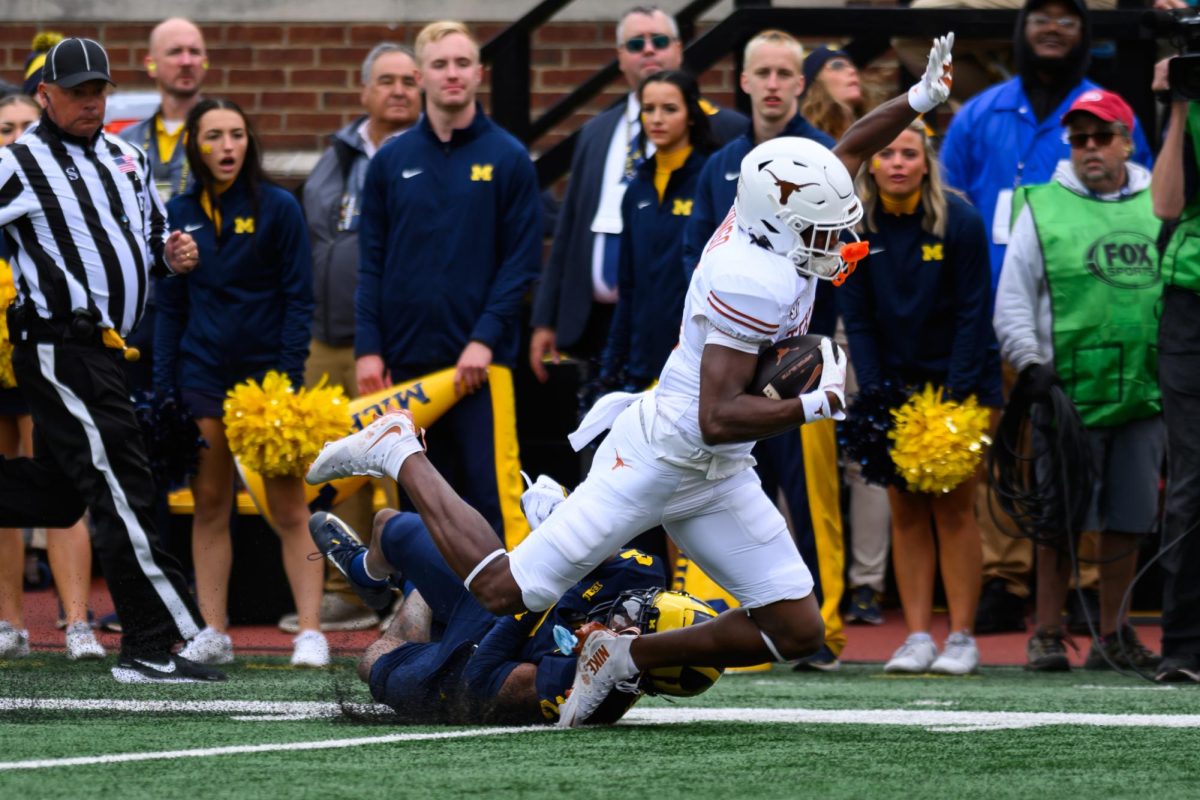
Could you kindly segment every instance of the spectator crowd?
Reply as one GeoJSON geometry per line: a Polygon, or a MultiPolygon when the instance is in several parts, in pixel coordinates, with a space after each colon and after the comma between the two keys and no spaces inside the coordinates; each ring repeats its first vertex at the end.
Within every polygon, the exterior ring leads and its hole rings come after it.
{"type": "MultiPolygon", "coordinates": [[[[351,399],[448,368],[459,400],[426,434],[429,459],[510,550],[526,537],[516,403],[532,402],[568,356],[586,407],[607,392],[651,389],[678,340],[685,295],[702,252],[731,212],[743,157],[776,137],[801,137],[831,148],[878,101],[849,54],[832,44],[807,51],[790,33],[764,29],[745,44],[739,84],[749,99],[749,116],[712,104],[684,65],[678,24],[657,6],[635,6],[616,21],[616,56],[627,95],[581,127],[561,201],[540,190],[527,147],[491,120],[477,98],[483,79],[479,43],[461,22],[432,22],[408,45],[384,41],[362,54],[360,117],[336,132],[305,182],[293,193],[267,178],[253,119],[234,102],[204,94],[208,57],[202,31],[186,19],[163,20],[150,35],[145,65],[162,101],[153,115],[111,137],[94,119],[112,85],[101,43],[42,36],[19,83],[0,103],[0,290],[17,265],[8,335],[68,349],[86,339],[111,353],[128,389],[171,398],[194,418],[205,443],[192,479],[192,602],[179,566],[155,544],[163,503],[131,443],[106,445],[113,431],[50,434],[38,424],[36,367],[15,356],[0,393],[0,611],[0,661],[30,652],[22,612],[23,526],[49,526],[49,559],[62,605],[69,658],[105,658],[88,622],[89,528],[109,587],[125,585],[117,613],[148,634],[122,646],[122,658],[160,656],[168,627],[187,641],[180,655],[205,666],[229,663],[230,518],[238,474],[226,434],[223,399],[236,384],[278,370],[298,386],[340,385],[351,399]],[[119,173],[145,173],[133,210],[179,234],[143,254],[127,215],[104,219],[89,192],[105,193],[113,209],[125,187],[40,163],[39,146],[59,160],[110,158],[119,173]],[[76,245],[62,229],[39,230],[21,210],[46,193],[74,193],[60,213],[91,233],[108,306],[88,298],[92,266],[53,275],[44,239],[61,255],[76,245]],[[48,513],[29,492],[48,448],[80,449],[79,463],[47,475],[77,484],[81,503],[48,513]],[[146,286],[119,276],[132,261],[160,265],[146,286]],[[537,383],[518,397],[513,373],[528,369],[537,383]]],[[[885,671],[972,674],[980,664],[975,634],[1025,629],[1032,606],[1029,670],[1068,670],[1069,629],[1091,634],[1087,668],[1134,668],[1173,681],[1200,679],[1200,443],[1190,422],[1200,379],[1200,104],[1175,97],[1166,105],[1160,150],[1122,97],[1089,80],[1092,14],[1083,0],[1025,0],[1009,47],[974,47],[971,94],[957,82],[948,127],[921,117],[866,163],[856,177],[864,214],[858,230],[873,248],[842,287],[821,280],[806,331],[845,341],[859,389],[930,384],[987,409],[993,433],[1006,407],[1030,406],[1034,449],[1053,449],[1041,411],[1062,395],[1077,409],[1094,479],[1093,501],[1075,528],[1020,538],[989,502],[986,469],[942,494],[867,483],[859,464],[841,457],[832,418],[757,443],[753,453],[761,484],[779,505],[814,579],[825,644],[796,669],[837,670],[850,623],[882,623],[889,551],[906,633],[885,671]],[[1163,654],[1142,645],[1129,621],[1128,594],[1162,516],[1163,654]],[[939,648],[931,627],[939,567],[951,628],[939,648]],[[988,76],[998,63],[1012,68],[1000,83],[988,76]]],[[[293,666],[328,665],[326,632],[375,626],[380,616],[310,558],[309,513],[299,476],[265,478],[263,490],[297,612],[280,625],[294,634],[293,666]]],[[[673,582],[719,608],[733,604],[655,529],[636,540],[639,548],[679,567],[673,582]]],[[[332,509],[370,542],[372,489],[332,509]]],[[[1147,90],[1170,92],[1165,60],[1147,90]]],[[[89,410],[127,418],[112,397],[89,410]]]]}

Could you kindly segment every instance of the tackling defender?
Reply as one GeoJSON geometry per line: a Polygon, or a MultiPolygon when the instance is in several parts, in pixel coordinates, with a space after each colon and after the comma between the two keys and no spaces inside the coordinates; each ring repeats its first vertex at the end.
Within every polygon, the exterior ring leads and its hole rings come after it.
{"type": "Polygon", "coordinates": [[[611,394],[599,401],[570,439],[578,448],[609,427],[586,481],[511,553],[496,549],[492,532],[448,500],[453,492],[424,456],[420,435],[408,414],[388,414],[354,435],[327,445],[307,474],[312,484],[350,475],[394,476],[413,501],[449,565],[484,607],[498,614],[548,609],[565,591],[635,535],[659,523],[687,555],[742,604],[703,624],[655,634],[622,636],[608,629],[591,631],[581,646],[574,686],[561,711],[559,725],[576,726],[588,721],[617,684],[647,670],[674,665],[738,666],[802,657],[821,647],[824,632],[811,577],[780,514],[761,489],[749,453],[755,441],[840,412],[844,401],[844,357],[828,339],[822,344],[823,367],[818,390],[793,399],[774,400],[747,394],[761,352],[774,341],[806,331],[817,279],[842,281],[854,265],[843,260],[839,240],[863,215],[851,178],[865,159],[893,140],[919,113],[928,112],[949,97],[952,34],[935,40],[923,78],[904,95],[882,105],[851,128],[832,152],[809,140],[779,137],[752,150],[743,161],[735,207],[710,240],[688,291],[680,339],[654,389],[638,395],[611,394]]]}
{"type": "MultiPolygon", "coordinates": [[[[410,588],[403,606],[382,638],[368,648],[358,664],[359,678],[369,685],[373,699],[392,707],[405,721],[420,723],[491,723],[524,724],[557,720],[564,695],[573,682],[577,658],[560,653],[554,631],[560,627],[570,631],[591,620],[623,628],[630,624],[662,630],[716,616],[708,606],[686,594],[659,590],[663,579],[663,564],[652,556],[633,549],[618,553],[574,586],[548,612],[496,618],[474,599],[447,566],[417,514],[385,510],[378,513],[370,547],[363,546],[349,526],[332,514],[317,512],[310,521],[310,533],[319,550],[345,575],[367,606],[385,612],[393,600],[392,586],[410,588]]],[[[616,721],[646,691],[693,695],[709,687],[721,675],[717,669],[649,675],[646,684],[614,693],[598,714],[607,721],[616,721]]],[[[535,525],[564,495],[559,485],[544,485],[545,477],[522,498],[527,511],[531,494],[546,507],[542,512],[528,514],[535,525]]]]}

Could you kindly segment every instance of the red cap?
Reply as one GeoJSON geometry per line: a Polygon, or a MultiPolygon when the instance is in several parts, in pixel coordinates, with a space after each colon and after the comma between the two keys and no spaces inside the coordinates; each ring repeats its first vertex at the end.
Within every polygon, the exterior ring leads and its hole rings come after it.
{"type": "Polygon", "coordinates": [[[1061,122],[1066,125],[1071,115],[1077,112],[1086,112],[1106,122],[1118,122],[1125,126],[1126,130],[1132,132],[1134,125],[1134,115],[1129,105],[1118,94],[1102,89],[1093,89],[1084,92],[1076,99],[1069,109],[1063,116],[1061,122]]]}

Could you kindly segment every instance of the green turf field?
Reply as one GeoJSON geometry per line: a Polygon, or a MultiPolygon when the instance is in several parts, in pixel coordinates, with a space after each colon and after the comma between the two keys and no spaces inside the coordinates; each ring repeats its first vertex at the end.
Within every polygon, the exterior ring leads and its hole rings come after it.
{"type": "Polygon", "coordinates": [[[117,685],[99,664],[71,664],[58,654],[37,654],[28,660],[0,663],[0,798],[105,797],[201,798],[220,797],[404,798],[415,797],[742,798],[815,798],[1136,797],[1152,800],[1200,797],[1200,688],[1156,686],[1133,678],[1080,671],[1063,675],[1031,676],[1018,669],[994,668],[970,678],[884,677],[877,666],[847,666],[834,675],[798,674],[785,669],[725,677],[708,695],[688,701],[643,700],[620,727],[586,730],[401,727],[378,720],[353,720],[338,712],[338,702],[369,703],[347,660],[326,672],[294,672],[279,658],[244,659],[232,669],[229,683],[204,686],[134,687],[117,685]]]}

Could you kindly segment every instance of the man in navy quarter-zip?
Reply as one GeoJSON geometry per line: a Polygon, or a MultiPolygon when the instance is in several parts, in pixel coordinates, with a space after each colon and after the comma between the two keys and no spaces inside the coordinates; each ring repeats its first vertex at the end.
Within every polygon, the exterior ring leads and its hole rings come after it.
{"type": "Polygon", "coordinates": [[[539,270],[541,250],[540,201],[535,173],[525,147],[486,117],[475,98],[482,76],[478,45],[462,23],[443,21],[425,26],[415,41],[420,84],[427,99],[425,114],[413,130],[385,146],[371,161],[363,191],[355,343],[358,390],[363,394],[440,369],[454,367],[458,402],[429,433],[429,455],[460,494],[486,518],[501,539],[511,548],[529,532],[519,507],[521,490],[511,373],[501,372],[489,382],[489,365],[513,368],[517,354],[521,300],[539,270]]]}

